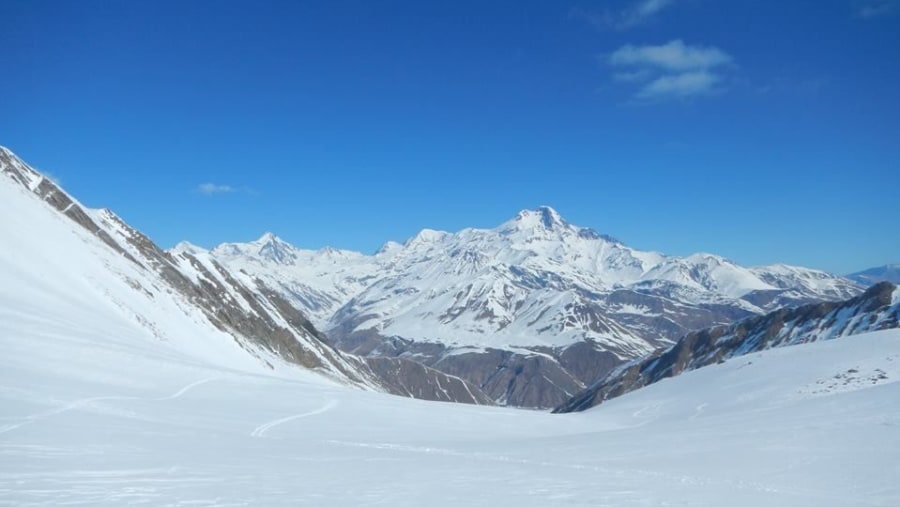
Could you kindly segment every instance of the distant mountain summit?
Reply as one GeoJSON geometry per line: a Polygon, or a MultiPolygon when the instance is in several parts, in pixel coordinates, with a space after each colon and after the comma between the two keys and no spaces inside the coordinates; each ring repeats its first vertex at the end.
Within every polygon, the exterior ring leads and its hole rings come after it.
{"type": "Polygon", "coordinates": [[[872,268],[845,276],[849,279],[863,286],[868,286],[885,281],[900,285],[900,264],[888,264],[886,265],[872,268]]]}
{"type": "Polygon", "coordinates": [[[225,243],[212,250],[211,255],[232,269],[246,271],[277,290],[327,333],[330,341],[344,350],[369,356],[409,357],[477,384],[499,403],[537,407],[555,406],[613,367],[668,345],[687,332],[794,305],[825,300],[839,300],[858,295],[863,289],[852,281],[817,270],[781,265],[747,268],[712,253],[678,257],[634,249],[609,236],[571,224],[549,205],[520,212],[494,229],[467,229],[454,233],[425,229],[402,244],[389,242],[374,255],[335,250],[300,250],[270,236],[251,243],[225,243]]]}

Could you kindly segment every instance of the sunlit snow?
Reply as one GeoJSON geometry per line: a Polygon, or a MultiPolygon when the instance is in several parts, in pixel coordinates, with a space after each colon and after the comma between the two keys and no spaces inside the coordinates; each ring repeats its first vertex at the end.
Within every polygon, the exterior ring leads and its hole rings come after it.
{"type": "Polygon", "coordinates": [[[153,283],[152,278],[28,192],[4,180],[0,187],[5,216],[0,229],[0,505],[170,506],[419,505],[602,505],[609,506],[676,505],[900,506],[900,329],[751,354],[658,383],[579,414],[553,415],[545,412],[425,402],[351,388],[270,357],[255,357],[207,321],[201,312],[153,283]]]}

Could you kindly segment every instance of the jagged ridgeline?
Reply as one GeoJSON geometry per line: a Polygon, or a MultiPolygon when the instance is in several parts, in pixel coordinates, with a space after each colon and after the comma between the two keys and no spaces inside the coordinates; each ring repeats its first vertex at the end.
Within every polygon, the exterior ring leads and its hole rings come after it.
{"type": "MultiPolygon", "coordinates": [[[[524,211],[493,229],[467,229],[454,233],[424,230],[403,244],[389,242],[372,255],[330,248],[311,250],[297,248],[270,232],[249,243],[224,243],[207,253],[232,270],[252,273],[306,314],[342,350],[369,357],[407,357],[475,384],[499,404],[544,408],[556,407],[618,366],[668,347],[685,333],[766,313],[775,309],[825,300],[837,301],[860,294],[863,288],[848,279],[815,270],[783,265],[745,268],[719,256],[705,254],[677,257],[631,248],[615,238],[570,223],[550,206],[524,211]]],[[[186,242],[173,251],[206,252],[186,242]]]]}
{"type": "MultiPolygon", "coordinates": [[[[186,314],[200,313],[207,322],[196,322],[198,334],[210,326],[232,336],[236,345],[263,363],[280,360],[318,371],[341,382],[400,395],[432,400],[490,404],[491,400],[476,387],[459,378],[405,359],[395,358],[362,358],[336,350],[306,317],[278,291],[267,286],[265,282],[246,273],[229,269],[204,252],[166,252],[109,210],[86,208],[52,181],[30,167],[5,148],[0,148],[0,168],[5,184],[17,185],[35,204],[48,206],[94,238],[96,245],[85,244],[87,250],[99,245],[137,267],[134,275],[117,274],[151,306],[160,305],[163,298],[186,314]]],[[[161,341],[171,338],[165,334],[165,323],[155,321],[140,308],[131,306],[127,310],[161,341]]],[[[16,219],[27,221],[27,214],[16,219]]],[[[182,336],[177,339],[190,340],[190,336],[182,336]]]]}

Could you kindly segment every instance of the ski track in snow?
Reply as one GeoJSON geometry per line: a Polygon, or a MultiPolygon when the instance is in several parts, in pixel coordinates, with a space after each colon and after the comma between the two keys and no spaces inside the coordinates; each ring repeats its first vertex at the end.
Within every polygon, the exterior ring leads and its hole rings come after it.
{"type": "Polygon", "coordinates": [[[690,420],[696,419],[696,418],[701,416],[701,415],[705,410],[709,404],[707,403],[701,403],[695,407],[695,412],[691,415],[690,420]]]}
{"type": "Polygon", "coordinates": [[[331,400],[320,408],[307,412],[293,415],[273,420],[256,427],[250,434],[250,436],[259,438],[264,437],[267,432],[271,429],[282,424],[298,419],[300,419],[317,415],[330,411],[338,405],[337,400],[331,400]]]}
{"type": "Polygon", "coordinates": [[[162,398],[158,398],[153,401],[164,401],[176,399],[182,396],[192,389],[206,383],[219,379],[221,377],[211,377],[202,379],[189,384],[183,387],[171,395],[162,398]]]}
{"type": "Polygon", "coordinates": [[[76,410],[90,405],[97,402],[108,401],[143,400],[157,402],[173,400],[179,398],[194,388],[206,383],[219,379],[221,377],[209,377],[188,384],[182,387],[172,394],[167,396],[152,398],[132,396],[102,396],[79,399],[68,403],[58,408],[26,416],[22,421],[0,427],[0,434],[2,434],[18,429],[29,424],[43,420],[72,410],[76,410]]]}

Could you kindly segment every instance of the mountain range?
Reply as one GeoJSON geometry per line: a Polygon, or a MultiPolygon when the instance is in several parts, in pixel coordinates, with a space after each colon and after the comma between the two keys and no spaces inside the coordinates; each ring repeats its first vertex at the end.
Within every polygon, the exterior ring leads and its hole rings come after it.
{"type": "MultiPolygon", "coordinates": [[[[66,219],[56,234],[76,234],[97,259],[115,276],[94,275],[86,282],[153,337],[166,342],[176,335],[229,336],[231,344],[273,369],[283,361],[314,369],[347,384],[425,399],[542,408],[560,407],[624,366],[664,352],[690,333],[805,304],[847,300],[863,293],[863,286],[846,278],[802,267],[779,265],[747,268],[712,253],[680,257],[634,249],[607,235],[569,223],[550,207],[526,210],[493,229],[466,229],[453,233],[425,229],[402,244],[389,242],[372,255],[338,249],[303,250],[269,233],[249,243],[224,243],[208,251],[185,241],[165,252],[111,211],[86,208],[66,192],[5,149],[0,149],[0,168],[11,193],[4,204],[26,224],[47,212],[66,219]]],[[[27,244],[42,227],[33,225],[14,242],[27,244]]],[[[66,273],[90,273],[92,268],[73,263],[66,273]]]]}
{"type": "Polygon", "coordinates": [[[682,257],[634,249],[609,236],[570,223],[549,207],[523,211],[494,229],[467,229],[454,233],[425,229],[402,244],[389,242],[372,255],[337,249],[306,250],[297,248],[269,232],[249,243],[224,243],[208,251],[185,242],[178,245],[171,252],[209,256],[231,270],[249,274],[273,289],[308,317],[339,349],[368,357],[406,357],[474,383],[499,404],[543,408],[555,407],[619,365],[667,347],[686,333],[786,307],[825,300],[839,301],[862,293],[862,286],[848,279],[816,270],[782,264],[747,268],[719,256],[703,253],[682,257]]]}

